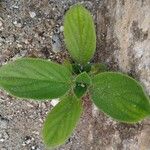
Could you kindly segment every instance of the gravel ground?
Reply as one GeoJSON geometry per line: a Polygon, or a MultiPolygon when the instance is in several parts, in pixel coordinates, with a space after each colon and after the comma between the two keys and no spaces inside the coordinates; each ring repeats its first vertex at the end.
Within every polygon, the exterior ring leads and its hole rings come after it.
{"type": "MultiPolygon", "coordinates": [[[[118,1],[110,2],[106,0],[77,1],[77,0],[16,0],[0,0],[0,66],[10,61],[12,61],[21,57],[31,57],[49,59],[57,62],[62,63],[65,58],[69,57],[64,45],[63,36],[63,16],[67,9],[76,2],[80,2],[90,10],[93,15],[96,24],[98,41],[97,46],[97,53],[92,61],[97,62],[101,61],[108,65],[108,68],[112,70],[116,70],[120,69],[131,74],[138,79],[140,79],[148,92],[150,91],[149,73],[150,67],[149,51],[144,51],[146,61],[139,62],[140,59],[135,59],[134,63],[126,64],[125,56],[120,49],[126,49],[126,47],[118,44],[120,41],[119,37],[124,35],[116,34],[116,38],[111,36],[115,33],[113,29],[114,17],[110,18],[109,15],[114,13],[112,8],[116,7],[116,3],[118,4],[118,1]],[[136,63],[142,64],[146,63],[147,69],[139,73],[137,70],[136,63]],[[107,5],[111,7],[106,9],[107,5]]],[[[133,125],[124,124],[113,121],[102,113],[98,113],[96,108],[92,106],[89,100],[89,97],[85,97],[84,100],[85,110],[82,118],[81,118],[76,130],[64,146],[62,146],[57,150],[150,150],[150,137],[149,139],[150,132],[149,128],[150,124],[150,120],[147,119],[140,123],[133,125]]],[[[55,102],[48,101],[40,102],[15,98],[3,91],[0,91],[0,150],[46,150],[42,142],[40,133],[44,118],[49,110],[52,109],[55,102]]],[[[148,39],[149,33],[144,32],[144,35],[141,29],[140,31],[135,21],[132,29],[134,36],[134,42],[130,48],[133,49],[137,39],[148,39]],[[138,30],[139,35],[136,35],[138,30]]],[[[119,0],[119,5],[124,5],[126,4],[123,0],[119,0]]],[[[125,0],[128,2],[133,0],[125,0]]],[[[118,9],[119,11],[119,6],[117,4],[118,9]]],[[[115,31],[118,32],[116,27],[115,31]]],[[[147,46],[149,50],[148,43],[147,46]]]]}

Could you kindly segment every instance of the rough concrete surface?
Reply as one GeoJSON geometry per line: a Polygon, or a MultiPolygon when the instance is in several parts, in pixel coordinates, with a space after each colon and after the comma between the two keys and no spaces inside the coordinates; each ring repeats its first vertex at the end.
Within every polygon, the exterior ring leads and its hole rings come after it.
{"type": "MultiPolygon", "coordinates": [[[[8,62],[8,61],[12,61],[20,57],[39,57],[52,60],[61,63],[68,55],[64,45],[63,36],[63,18],[64,14],[69,7],[75,3],[80,2],[90,10],[94,18],[97,31],[97,51],[92,61],[95,62],[102,62],[108,65],[109,69],[114,70],[118,70],[129,74],[140,81],[150,95],[150,0],[88,0],[83,1],[71,0],[0,0],[0,66],[8,62]]],[[[59,150],[150,150],[150,119],[146,119],[139,123],[132,125],[120,123],[113,120],[97,110],[89,101],[89,97],[85,97],[84,102],[85,110],[76,129],[73,134],[63,147],[56,148],[59,150]]],[[[49,110],[53,107],[51,101],[42,102],[22,100],[11,96],[4,91],[0,91],[0,150],[46,150],[42,142],[40,133],[44,118],[49,110]]]]}

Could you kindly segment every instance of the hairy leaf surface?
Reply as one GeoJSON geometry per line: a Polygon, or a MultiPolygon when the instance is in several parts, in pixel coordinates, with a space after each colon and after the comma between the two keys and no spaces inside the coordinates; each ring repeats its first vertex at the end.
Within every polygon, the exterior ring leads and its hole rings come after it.
{"type": "Polygon", "coordinates": [[[69,89],[71,85],[71,74],[66,67],[60,65],[55,63],[39,59],[25,58],[24,59],[20,59],[13,62],[5,65],[0,68],[0,86],[7,91],[14,95],[18,97],[24,98],[39,99],[43,99],[56,98],[65,94],[68,89],[69,91],[69,89]]]}
{"type": "Polygon", "coordinates": [[[148,97],[139,83],[130,77],[126,75],[119,73],[108,72],[104,72],[97,75],[93,78],[93,85],[91,89],[91,92],[92,98],[97,107],[99,108],[108,115],[115,119],[123,122],[127,122],[131,123],[139,121],[146,117],[150,115],[150,102],[148,97]]]}
{"type": "Polygon", "coordinates": [[[77,4],[70,8],[70,9],[66,14],[64,24],[64,31],[65,41],[67,48],[73,59],[79,63],[84,64],[88,62],[93,56],[95,51],[96,45],[96,36],[94,24],[92,17],[89,12],[89,11],[85,9],[82,5],[77,4]]]}
{"type": "Polygon", "coordinates": [[[43,130],[43,137],[45,144],[49,147],[55,147],[64,143],[68,139],[76,125],[81,115],[82,111],[82,109],[81,100],[72,95],[65,95],[61,100],[52,110],[48,115],[45,122],[43,130]]]}

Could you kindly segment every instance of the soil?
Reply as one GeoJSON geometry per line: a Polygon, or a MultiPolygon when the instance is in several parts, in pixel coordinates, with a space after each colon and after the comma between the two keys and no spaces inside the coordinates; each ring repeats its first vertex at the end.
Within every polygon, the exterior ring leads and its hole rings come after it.
{"type": "MultiPolygon", "coordinates": [[[[103,4],[103,0],[79,1],[75,0],[6,0],[0,0],[0,65],[3,65],[9,62],[22,57],[30,57],[47,59],[61,63],[63,62],[65,58],[69,57],[64,44],[63,31],[63,16],[70,6],[78,2],[81,2],[93,15],[93,16],[97,30],[97,51],[92,61],[95,62],[102,62],[107,65],[110,70],[119,70],[118,59],[116,59],[116,54],[118,57],[118,53],[115,53],[120,47],[116,38],[112,38],[106,43],[108,29],[106,25],[110,25],[112,20],[109,18],[108,11],[103,4]]],[[[104,114],[100,112],[92,105],[89,97],[88,96],[84,98],[85,110],[76,129],[65,145],[55,149],[60,150],[150,150],[149,142],[145,143],[144,142],[149,140],[150,131],[147,129],[150,125],[150,120],[147,119],[142,122],[133,125],[125,124],[114,121],[104,114]],[[144,145],[141,147],[141,140],[144,145]]],[[[13,97],[4,91],[0,90],[0,150],[46,150],[41,139],[41,128],[46,115],[53,107],[51,101],[36,101],[20,99],[13,97]]],[[[139,34],[134,32],[134,40],[137,35],[139,40],[141,34],[145,40],[148,33],[143,34],[139,30],[139,34]]],[[[138,78],[138,75],[130,70],[129,73],[138,78]]],[[[133,25],[137,27],[136,21],[133,25]]]]}

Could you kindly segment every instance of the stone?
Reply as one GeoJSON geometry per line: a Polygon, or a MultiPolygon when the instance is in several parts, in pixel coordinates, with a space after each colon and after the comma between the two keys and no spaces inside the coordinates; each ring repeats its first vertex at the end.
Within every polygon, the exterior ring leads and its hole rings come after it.
{"type": "Polygon", "coordinates": [[[60,32],[63,32],[64,30],[64,26],[60,26],[60,32]]]}
{"type": "Polygon", "coordinates": [[[1,28],[3,24],[1,20],[0,21],[0,28],[1,28]]]}
{"type": "Polygon", "coordinates": [[[4,29],[3,20],[0,16],[0,31],[2,31],[4,29]]]}
{"type": "Polygon", "coordinates": [[[9,139],[9,136],[7,132],[3,131],[1,131],[0,134],[0,142],[3,142],[9,139]]]}
{"type": "Polygon", "coordinates": [[[51,100],[51,104],[53,107],[57,105],[59,102],[59,98],[57,99],[53,99],[51,100]]]}
{"type": "Polygon", "coordinates": [[[120,0],[109,1],[107,0],[102,2],[97,13],[98,42],[99,43],[98,49],[104,49],[101,51],[106,51],[107,55],[109,55],[105,57],[110,57],[109,53],[113,53],[113,58],[118,65],[121,71],[126,73],[130,73],[134,76],[139,79],[149,94],[150,94],[150,41],[149,43],[150,34],[148,34],[150,31],[150,17],[150,5],[149,0],[141,0],[137,1],[131,0],[127,0],[119,1],[120,0]]]}
{"type": "Polygon", "coordinates": [[[0,115],[0,128],[2,129],[6,129],[8,124],[8,119],[4,118],[0,115]]]}
{"type": "Polygon", "coordinates": [[[37,13],[33,12],[30,11],[29,13],[31,18],[33,18],[37,15],[35,14],[37,13]]]}
{"type": "Polygon", "coordinates": [[[59,36],[56,34],[55,33],[52,37],[51,43],[52,45],[52,50],[55,54],[56,53],[61,51],[61,42],[59,36]]]}
{"type": "Polygon", "coordinates": [[[13,23],[16,27],[21,28],[22,26],[22,24],[17,22],[18,21],[14,21],[13,23]]]}

